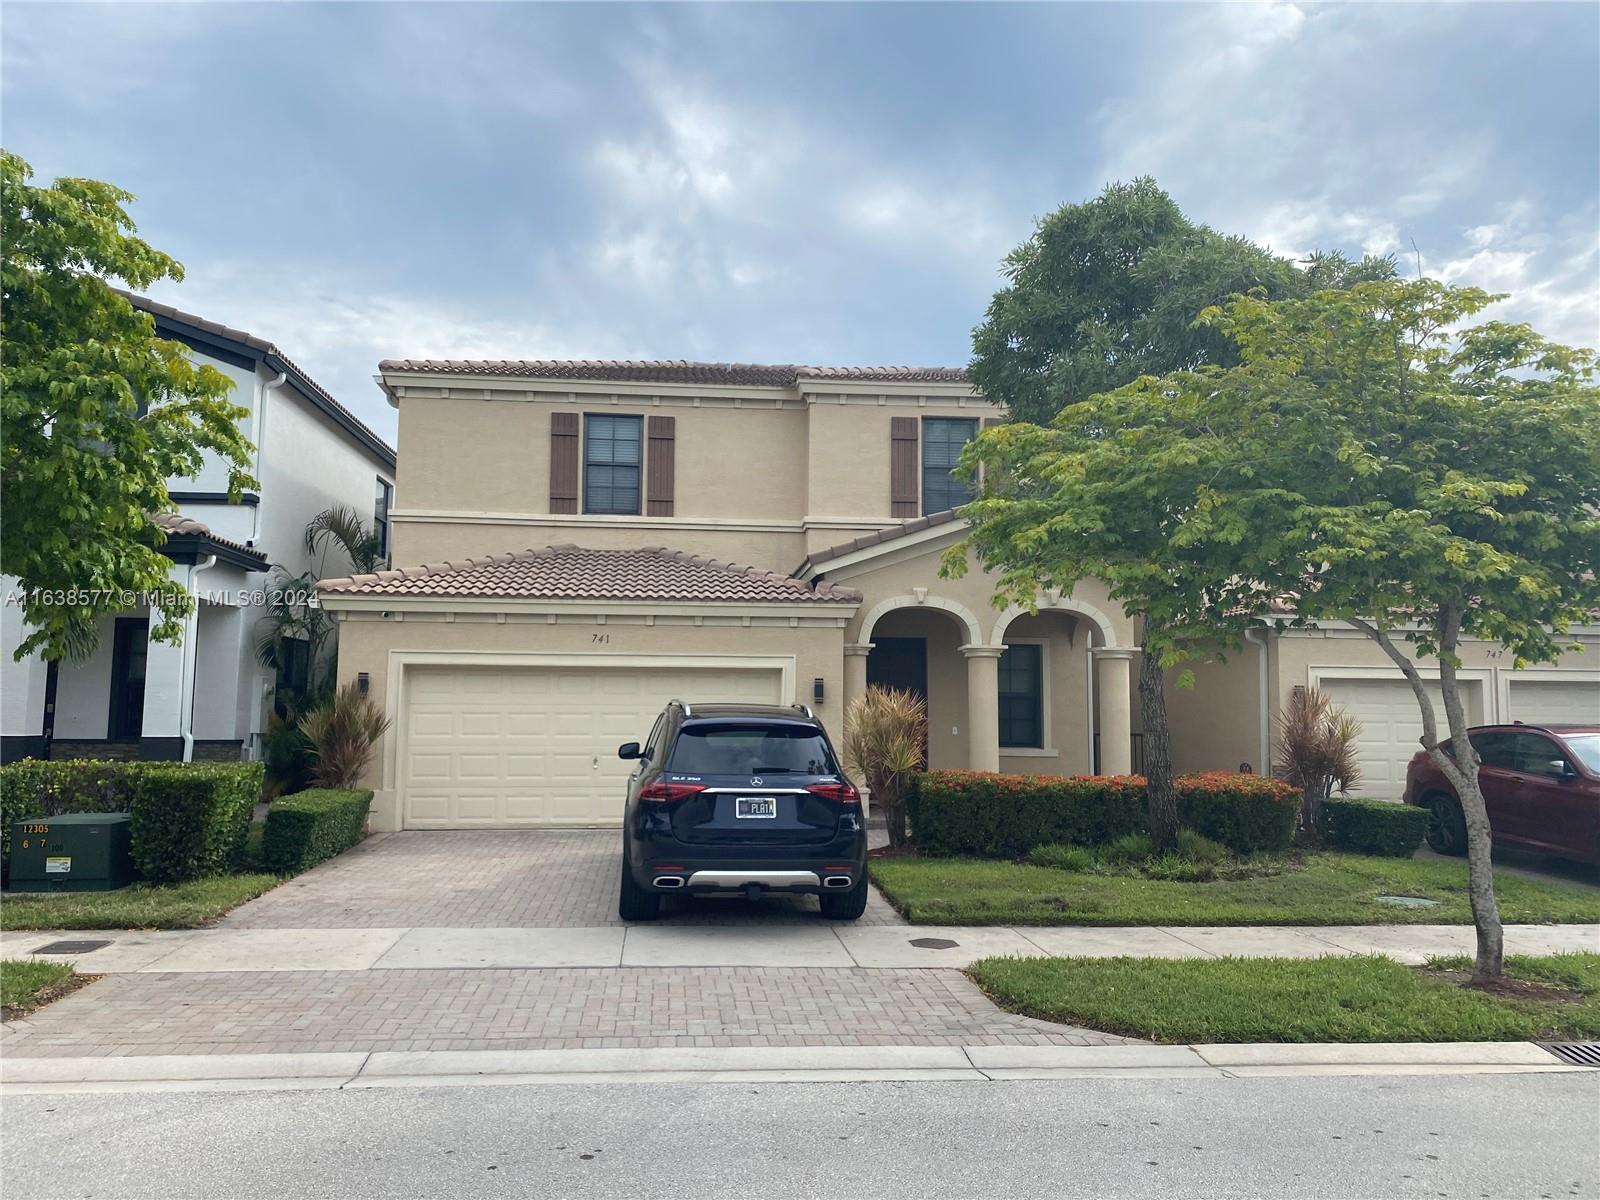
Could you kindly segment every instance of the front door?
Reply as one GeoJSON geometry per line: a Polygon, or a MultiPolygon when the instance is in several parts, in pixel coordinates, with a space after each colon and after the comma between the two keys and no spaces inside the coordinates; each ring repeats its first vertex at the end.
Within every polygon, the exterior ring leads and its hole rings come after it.
{"type": "Polygon", "coordinates": [[[875,639],[867,660],[867,683],[871,686],[909,691],[927,701],[927,644],[925,638],[905,637],[881,637],[875,639]]]}
{"type": "Polygon", "coordinates": [[[108,738],[112,740],[129,740],[141,737],[147,651],[148,620],[142,616],[116,619],[113,652],[108,738]]]}
{"type": "MultiPolygon", "coordinates": [[[[867,685],[912,692],[927,704],[927,643],[925,638],[909,637],[879,637],[873,639],[873,648],[869,653],[867,663],[867,685]]],[[[925,736],[922,753],[924,767],[929,761],[925,736]]]]}

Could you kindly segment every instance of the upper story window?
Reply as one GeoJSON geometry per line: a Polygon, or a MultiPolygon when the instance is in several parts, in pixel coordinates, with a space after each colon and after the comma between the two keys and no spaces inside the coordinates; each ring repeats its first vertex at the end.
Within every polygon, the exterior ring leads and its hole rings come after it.
{"type": "Polygon", "coordinates": [[[392,503],[393,485],[380,476],[376,480],[375,502],[373,522],[379,560],[387,564],[389,557],[389,539],[390,527],[389,514],[392,503]]]}
{"type": "Polygon", "coordinates": [[[928,418],[922,421],[922,514],[927,515],[959,507],[974,499],[974,492],[970,484],[953,476],[951,471],[958,465],[963,447],[976,436],[978,421],[970,418],[928,418]]]}
{"type": "Polygon", "coordinates": [[[1007,646],[998,663],[999,709],[999,743],[1002,747],[1043,748],[1043,694],[1042,645],[1035,643],[1020,643],[1007,646]]]}
{"type": "Polygon", "coordinates": [[[590,514],[638,515],[641,511],[642,416],[585,414],[584,440],[583,513],[590,514]]]}

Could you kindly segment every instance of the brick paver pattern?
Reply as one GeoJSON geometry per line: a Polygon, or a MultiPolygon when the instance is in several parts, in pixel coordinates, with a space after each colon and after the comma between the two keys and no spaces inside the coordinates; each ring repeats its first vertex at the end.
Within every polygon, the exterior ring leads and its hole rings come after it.
{"type": "MultiPolygon", "coordinates": [[[[231,928],[590,927],[625,924],[616,916],[621,836],[619,830],[494,831],[407,832],[374,836],[349,851],[232,912],[221,924],[231,928]]],[[[816,897],[772,897],[753,904],[738,898],[685,898],[665,896],[662,922],[676,924],[726,924],[819,923],[816,897]]],[[[902,924],[900,917],[874,889],[861,924],[902,924]]]]}
{"type": "Polygon", "coordinates": [[[1127,1039],[1074,1027],[1050,1024],[999,1011],[964,975],[955,970],[831,968],[615,968],[577,969],[239,973],[138,973],[107,976],[0,1031],[0,1048],[7,1057],[53,1056],[712,1046],[1059,1045],[1117,1044],[1127,1039]]]}

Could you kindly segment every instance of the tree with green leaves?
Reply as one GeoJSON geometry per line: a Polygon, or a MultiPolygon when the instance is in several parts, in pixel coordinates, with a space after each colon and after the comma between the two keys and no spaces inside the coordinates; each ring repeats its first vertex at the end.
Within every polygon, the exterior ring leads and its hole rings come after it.
{"type": "MultiPolygon", "coordinates": [[[[1236,644],[1249,621],[1225,611],[1236,586],[1225,563],[1197,561],[1182,524],[1187,502],[1209,468],[1180,447],[1169,456],[1147,456],[1136,433],[1117,434],[1123,406],[1145,401],[1139,379],[1236,362],[1239,353],[1224,329],[1196,321],[1201,311],[1242,292],[1277,298],[1394,274],[1389,258],[1349,261],[1338,253],[1316,254],[1300,267],[1242,238],[1225,236],[1189,220],[1153,179],[1109,185],[1097,199],[1056,210],[1004,262],[1008,284],[996,293],[975,336],[969,375],[977,389],[1019,423],[986,434],[971,449],[967,467],[985,466],[984,500],[963,511],[972,523],[971,547],[981,561],[999,573],[999,595],[1030,606],[1040,585],[1068,591],[1080,577],[1099,577],[1143,628],[1139,686],[1152,837],[1161,848],[1174,844],[1177,828],[1163,673],[1188,659],[1236,644]]],[[[947,570],[964,570],[965,550],[947,558],[947,570]]]]}
{"type": "Polygon", "coordinates": [[[252,447],[238,425],[247,412],[228,401],[231,382],[222,372],[192,362],[181,344],[156,337],[153,320],[115,290],[112,280],[139,291],[162,279],[182,279],[182,265],[138,238],[126,208],[133,196],[99,180],[62,178],[47,188],[35,185],[27,162],[0,149],[0,237],[3,241],[0,311],[0,504],[4,521],[0,572],[16,577],[27,633],[15,655],[19,659],[36,650],[51,659],[88,656],[98,643],[97,622],[151,594],[159,596],[159,617],[150,634],[158,640],[178,641],[194,601],[169,575],[170,561],[156,549],[164,539],[151,515],[172,509],[165,480],[199,473],[208,451],[227,465],[232,495],[255,484],[246,471],[252,447]]]}
{"type": "Polygon", "coordinates": [[[1492,885],[1491,838],[1459,675],[1463,640],[1476,639],[1508,649],[1517,664],[1551,661],[1569,647],[1563,632],[1600,608],[1600,401],[1594,353],[1554,344],[1523,325],[1465,323],[1498,297],[1432,282],[1389,279],[1321,291],[1299,300],[1236,299],[1201,318],[1238,346],[1239,363],[1148,378],[1066,409],[1048,430],[1013,425],[984,433],[972,452],[995,482],[971,510],[978,557],[1001,568],[1001,586],[1019,597],[1033,584],[1070,586],[1073,573],[1101,575],[1133,611],[1156,619],[1146,641],[1176,660],[1195,641],[1236,637],[1270,597],[1292,597],[1297,623],[1343,622],[1370,637],[1410,684],[1419,705],[1423,747],[1457,795],[1468,838],[1469,890],[1478,936],[1475,976],[1491,979],[1502,971],[1502,933],[1492,885]],[[1444,720],[1439,719],[1428,677],[1436,672],[1444,720]]]}
{"type": "Polygon", "coordinates": [[[1236,352],[1223,330],[1194,321],[1203,309],[1256,289],[1269,298],[1303,295],[1316,288],[1393,275],[1393,260],[1371,257],[1353,263],[1337,253],[1315,254],[1301,268],[1243,238],[1224,235],[1189,220],[1152,178],[1108,185],[1094,201],[1064,206],[1041,220],[1031,238],[1008,255],[1002,268],[1008,282],[991,300],[984,322],[976,329],[969,375],[979,392],[1005,407],[1012,419],[1047,425],[1063,408],[1145,376],[1237,361],[1236,352]]]}
{"type": "Polygon", "coordinates": [[[966,571],[968,549],[995,575],[997,601],[1032,606],[1041,593],[1071,594],[1079,579],[1098,578],[1143,628],[1138,687],[1144,721],[1143,749],[1150,835],[1158,851],[1175,846],[1179,825],[1165,703],[1164,672],[1186,661],[1238,645],[1253,623],[1257,589],[1235,569],[1234,549],[1221,540],[1201,541],[1191,536],[1191,515],[1217,481],[1218,464],[1231,454],[1227,447],[1173,436],[1171,430],[1204,427],[1204,399],[1184,393],[1168,396],[1148,378],[1067,406],[1048,426],[1017,422],[987,430],[968,448],[964,462],[968,470],[984,469],[982,496],[962,510],[970,531],[945,557],[943,571],[956,576],[966,571]],[[1148,421],[1151,404],[1172,406],[1157,425],[1148,421]]]}
{"type": "Polygon", "coordinates": [[[1572,646],[1564,632],[1600,609],[1600,399],[1595,352],[1555,344],[1525,325],[1467,322],[1500,297],[1426,280],[1374,281],[1278,304],[1240,298],[1202,318],[1240,348],[1237,367],[1170,378],[1162,390],[1206,414],[1202,438],[1232,447],[1227,484],[1197,496],[1196,540],[1238,547],[1237,569],[1258,583],[1292,587],[1300,621],[1348,623],[1371,639],[1403,674],[1418,700],[1422,746],[1456,793],[1467,834],[1470,897],[1477,931],[1476,978],[1502,974],[1502,933],[1492,882],[1491,836],[1459,673],[1462,643],[1471,638],[1505,648],[1517,665],[1553,661],[1572,646]],[[1444,729],[1426,676],[1437,672],[1444,729]]]}

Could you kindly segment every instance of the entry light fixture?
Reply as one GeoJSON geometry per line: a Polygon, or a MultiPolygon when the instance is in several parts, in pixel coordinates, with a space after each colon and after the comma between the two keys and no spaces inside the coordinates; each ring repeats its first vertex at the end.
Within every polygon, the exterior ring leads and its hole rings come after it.
{"type": "Polygon", "coordinates": [[[369,672],[358,672],[357,679],[357,686],[359,694],[364,698],[369,694],[370,682],[369,672]]]}
{"type": "Polygon", "coordinates": [[[815,677],[813,683],[813,703],[820,706],[824,703],[825,693],[825,685],[823,677],[815,677]]]}

